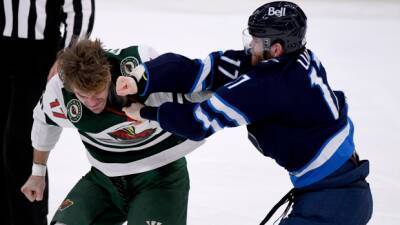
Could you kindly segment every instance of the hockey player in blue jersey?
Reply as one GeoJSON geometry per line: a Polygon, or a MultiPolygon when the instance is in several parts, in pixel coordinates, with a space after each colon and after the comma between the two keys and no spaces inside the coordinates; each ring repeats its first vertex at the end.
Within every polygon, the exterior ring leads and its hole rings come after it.
{"type": "Polygon", "coordinates": [[[307,26],[307,18],[303,11],[294,3],[280,1],[268,3],[260,7],[249,17],[248,27],[244,32],[245,50],[239,51],[213,52],[204,60],[191,60],[183,56],[171,53],[165,54],[138,67],[132,77],[120,77],[117,82],[117,93],[121,95],[136,94],[143,95],[163,91],[184,92],[182,93],[212,92],[211,98],[200,103],[187,104],[165,103],[158,107],[152,107],[136,104],[124,109],[127,114],[134,119],[140,120],[144,118],[158,121],[163,129],[194,140],[201,140],[226,127],[233,127],[247,125],[249,139],[262,154],[273,159],[288,171],[294,187],[261,223],[265,224],[277,207],[288,200],[293,210],[281,220],[280,225],[314,225],[321,224],[360,225],[368,222],[372,214],[372,198],[369,185],[365,179],[369,172],[369,160],[358,160],[353,141],[354,127],[347,113],[348,109],[344,93],[340,91],[335,91],[329,86],[325,69],[314,53],[305,47],[305,37],[307,26]]]}

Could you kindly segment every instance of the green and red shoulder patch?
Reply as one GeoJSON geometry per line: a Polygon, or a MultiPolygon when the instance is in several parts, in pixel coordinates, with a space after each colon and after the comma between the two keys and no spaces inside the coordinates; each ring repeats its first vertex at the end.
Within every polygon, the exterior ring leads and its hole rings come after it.
{"type": "Polygon", "coordinates": [[[74,203],[73,201],[69,199],[65,199],[61,204],[58,209],[58,210],[62,211],[69,207],[73,205],[74,203]]]}

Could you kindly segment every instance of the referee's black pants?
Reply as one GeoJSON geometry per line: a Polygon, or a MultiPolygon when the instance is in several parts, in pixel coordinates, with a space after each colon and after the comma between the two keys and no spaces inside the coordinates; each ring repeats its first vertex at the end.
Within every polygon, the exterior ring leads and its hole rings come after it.
{"type": "Polygon", "coordinates": [[[0,113],[0,144],[1,148],[0,161],[0,176],[2,183],[0,186],[0,201],[3,205],[0,219],[1,224],[10,225],[47,225],[48,201],[48,184],[46,176],[46,187],[43,201],[31,203],[22,193],[20,190],[22,186],[31,174],[32,161],[33,157],[33,150],[30,137],[33,120],[33,110],[39,99],[45,87],[48,72],[54,62],[57,49],[54,41],[11,40],[0,36],[0,54],[2,54],[2,59],[0,69],[0,113]]]}

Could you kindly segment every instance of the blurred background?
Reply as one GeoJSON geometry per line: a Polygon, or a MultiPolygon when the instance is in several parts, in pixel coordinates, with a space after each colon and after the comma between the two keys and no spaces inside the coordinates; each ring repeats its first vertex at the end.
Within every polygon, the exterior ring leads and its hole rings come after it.
{"type": "MultiPolygon", "coordinates": [[[[400,110],[400,74],[398,70],[400,47],[400,1],[379,0],[332,0],[324,1],[305,0],[296,1],[308,16],[308,47],[316,53],[327,70],[329,82],[334,89],[344,90],[348,98],[350,114],[355,124],[355,141],[357,150],[361,158],[370,160],[371,170],[368,179],[372,188],[374,200],[374,214],[369,224],[376,225],[399,224],[400,217],[398,204],[400,200],[400,122],[398,114],[400,110]]],[[[257,7],[267,2],[256,0],[167,0],[162,1],[150,0],[97,0],[95,24],[92,37],[100,38],[104,43],[106,48],[122,48],[132,45],[144,44],[154,47],[159,53],[174,52],[193,58],[205,58],[212,50],[243,49],[241,33],[246,26],[248,17],[257,7]]],[[[224,129],[208,139],[202,147],[187,156],[191,185],[188,213],[188,225],[219,224],[239,225],[258,224],[266,214],[292,186],[286,171],[275,164],[273,160],[263,157],[248,141],[245,127],[224,129]]],[[[70,188],[89,170],[84,148],[74,130],[66,129],[49,159],[50,191],[50,219],[70,188]]],[[[281,213],[283,209],[274,215],[276,219],[281,213]]]]}

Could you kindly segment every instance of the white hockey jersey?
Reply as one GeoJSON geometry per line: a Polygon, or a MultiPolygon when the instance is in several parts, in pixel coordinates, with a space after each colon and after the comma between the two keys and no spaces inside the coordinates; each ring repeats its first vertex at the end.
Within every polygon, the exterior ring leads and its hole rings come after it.
{"type": "MultiPolygon", "coordinates": [[[[189,140],[162,130],[157,122],[148,120],[138,124],[127,117],[120,109],[109,104],[101,114],[94,114],[80,102],[75,95],[64,88],[63,83],[59,76],[54,76],[48,83],[44,93],[34,110],[34,121],[31,138],[33,147],[38,150],[49,151],[54,147],[60,136],[63,127],[76,128],[87,151],[88,159],[92,166],[98,169],[108,176],[119,176],[144,172],[163,166],[185,156],[203,143],[189,140]]],[[[151,48],[140,46],[133,46],[128,48],[108,51],[107,56],[110,63],[113,80],[120,75],[127,75],[132,67],[157,56],[151,48]]],[[[154,93],[141,99],[146,105],[157,106],[165,102],[178,102],[183,103],[185,96],[180,94],[172,93],[154,93]]]]}

